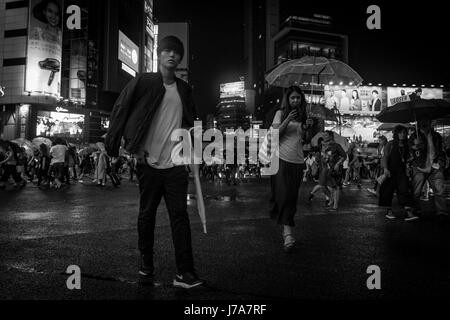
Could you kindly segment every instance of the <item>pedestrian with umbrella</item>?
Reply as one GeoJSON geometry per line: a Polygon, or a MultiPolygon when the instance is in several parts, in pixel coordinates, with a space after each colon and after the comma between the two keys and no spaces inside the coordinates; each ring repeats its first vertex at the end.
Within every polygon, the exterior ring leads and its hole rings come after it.
{"type": "Polygon", "coordinates": [[[393,135],[394,139],[388,143],[384,149],[384,154],[382,158],[381,164],[384,170],[383,177],[380,182],[379,199],[379,207],[386,207],[386,218],[391,220],[396,219],[392,209],[392,199],[395,191],[397,193],[398,201],[401,206],[403,206],[407,215],[404,221],[414,221],[420,218],[413,213],[412,207],[413,203],[413,198],[409,189],[407,173],[407,163],[409,156],[409,148],[407,138],[407,129],[402,126],[397,126],[394,131],[393,135]]]}
{"type": "Polygon", "coordinates": [[[434,201],[437,215],[448,216],[447,206],[446,204],[444,183],[445,183],[444,171],[446,163],[446,157],[443,146],[442,136],[433,129],[431,125],[431,119],[428,117],[422,117],[418,122],[418,137],[411,141],[413,161],[412,162],[412,184],[415,202],[415,208],[419,213],[421,209],[420,200],[425,183],[428,182],[434,193],[434,201]]]}
{"type": "Polygon", "coordinates": [[[167,36],[159,41],[157,53],[159,64],[157,73],[141,73],[127,85],[117,100],[112,112],[110,126],[105,141],[106,150],[111,157],[118,157],[122,137],[124,138],[126,151],[136,156],[140,196],[140,206],[138,220],[138,244],[141,256],[141,265],[139,269],[140,282],[144,284],[155,285],[154,248],[155,225],[156,213],[162,197],[165,198],[171,224],[176,260],[177,272],[173,281],[173,287],[188,289],[200,286],[204,283],[197,275],[194,266],[190,222],[187,209],[188,174],[185,165],[175,165],[170,155],[176,143],[170,139],[174,130],[193,127],[197,116],[191,88],[187,83],[176,77],[175,72],[184,55],[184,45],[176,36],[167,36]]]}
{"type": "Polygon", "coordinates": [[[384,109],[377,117],[378,121],[389,123],[398,122],[403,123],[416,122],[416,131],[415,136],[411,138],[409,142],[413,160],[411,164],[412,168],[412,183],[415,209],[419,212],[421,211],[420,199],[423,187],[426,181],[428,181],[435,195],[434,199],[437,215],[442,216],[448,216],[446,201],[444,194],[444,184],[445,154],[443,150],[442,137],[439,133],[435,132],[431,126],[432,120],[444,118],[450,115],[450,103],[441,99],[422,99],[415,94],[409,96],[408,101],[400,102],[389,108],[384,109]]]}
{"type": "Polygon", "coordinates": [[[306,167],[303,151],[303,145],[309,142],[307,136],[308,128],[306,124],[307,117],[305,96],[300,87],[292,86],[286,90],[283,96],[281,107],[276,113],[272,125],[273,129],[279,130],[279,168],[277,173],[273,177],[272,195],[273,205],[271,212],[271,218],[277,221],[277,223],[283,227],[282,235],[284,239],[284,250],[289,253],[293,248],[296,241],[293,232],[294,222],[294,218],[297,211],[297,203],[299,191],[303,177],[303,173],[306,167]]]}

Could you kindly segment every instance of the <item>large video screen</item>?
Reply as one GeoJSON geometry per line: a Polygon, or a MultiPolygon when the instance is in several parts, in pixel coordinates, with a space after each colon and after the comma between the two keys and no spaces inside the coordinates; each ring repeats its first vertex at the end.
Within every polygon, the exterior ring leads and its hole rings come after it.
{"type": "Polygon", "coordinates": [[[36,136],[52,137],[73,138],[81,138],[83,134],[85,121],[85,116],[81,114],[72,114],[70,113],[56,112],[38,111],[37,116],[37,125],[36,136]]]}

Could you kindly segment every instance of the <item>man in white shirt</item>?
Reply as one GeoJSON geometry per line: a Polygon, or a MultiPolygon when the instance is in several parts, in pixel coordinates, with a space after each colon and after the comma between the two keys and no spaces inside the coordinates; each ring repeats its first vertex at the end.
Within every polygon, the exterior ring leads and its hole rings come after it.
{"type": "Polygon", "coordinates": [[[138,220],[138,244],[141,257],[141,265],[139,270],[140,282],[147,285],[157,285],[153,260],[154,252],[154,236],[156,215],[159,204],[164,197],[169,216],[175,253],[177,272],[173,281],[173,287],[188,289],[204,284],[195,273],[193,257],[190,224],[187,208],[188,173],[184,165],[175,165],[170,157],[175,144],[170,138],[174,130],[191,127],[196,116],[192,96],[192,91],[188,84],[175,76],[175,72],[184,55],[184,47],[182,42],[174,36],[169,36],[159,40],[158,53],[159,69],[157,73],[148,73],[140,74],[127,85],[116,102],[111,118],[111,125],[105,143],[108,152],[112,157],[117,154],[121,138],[124,138],[126,150],[134,155],[137,160],[136,171],[139,183],[140,197],[140,204],[138,220]]]}
{"type": "Polygon", "coordinates": [[[51,147],[50,152],[51,160],[50,165],[54,173],[55,179],[55,187],[60,188],[65,175],[65,161],[66,153],[69,149],[67,147],[61,139],[57,139],[54,146],[51,147]]]}

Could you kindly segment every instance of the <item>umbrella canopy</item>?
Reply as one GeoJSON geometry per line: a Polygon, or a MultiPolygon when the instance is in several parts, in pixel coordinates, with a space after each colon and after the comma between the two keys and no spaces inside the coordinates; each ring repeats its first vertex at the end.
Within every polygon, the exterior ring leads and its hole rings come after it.
{"type": "Polygon", "coordinates": [[[310,109],[308,108],[309,109],[308,116],[313,117],[325,120],[331,121],[338,122],[337,116],[335,115],[333,111],[320,104],[312,104],[310,109]]]}
{"type": "Polygon", "coordinates": [[[14,143],[20,147],[24,147],[26,149],[32,149],[30,150],[36,149],[36,145],[35,147],[32,142],[28,140],[23,138],[20,138],[18,139],[13,140],[10,142],[14,143]]]}
{"type": "Polygon", "coordinates": [[[33,144],[38,147],[42,144],[44,144],[49,148],[51,148],[52,144],[52,141],[50,139],[43,137],[36,137],[38,138],[34,138],[32,141],[33,144]]]}
{"type": "Polygon", "coordinates": [[[11,143],[16,145],[17,146],[25,149],[25,153],[29,156],[30,156],[34,155],[34,151],[38,149],[29,141],[25,139],[21,138],[20,139],[12,140],[11,143]]]}
{"type": "MultiPolygon", "coordinates": [[[[347,138],[341,136],[335,132],[334,133],[334,141],[341,145],[345,152],[347,152],[350,146],[349,142],[348,142],[347,138]]],[[[325,132],[321,132],[312,138],[311,143],[312,146],[317,146],[319,138],[325,138],[326,134],[325,132]]]]}
{"type": "Polygon", "coordinates": [[[355,135],[357,135],[356,131],[351,127],[349,126],[341,126],[339,129],[339,126],[337,126],[333,128],[332,131],[339,131],[341,136],[346,137],[352,137],[355,135]]]}
{"type": "Polygon", "coordinates": [[[343,83],[357,86],[362,83],[363,80],[361,76],[348,65],[341,61],[333,59],[328,59],[324,57],[318,57],[306,56],[302,58],[288,61],[276,67],[266,75],[266,80],[269,85],[286,88],[295,85],[301,85],[305,83],[328,84],[332,83],[337,84],[343,83]]]}
{"type": "Polygon", "coordinates": [[[99,148],[86,147],[88,148],[84,148],[78,152],[79,157],[80,156],[89,155],[99,150],[97,149],[99,148]]]}
{"type": "Polygon", "coordinates": [[[404,128],[410,129],[414,128],[414,126],[410,124],[398,123],[382,123],[377,129],[377,131],[393,131],[395,127],[400,125],[406,127],[404,128]]]}
{"type": "Polygon", "coordinates": [[[423,117],[430,117],[432,120],[446,117],[450,115],[450,103],[441,99],[417,99],[398,103],[391,107],[383,109],[376,118],[380,121],[386,123],[404,123],[415,122],[423,117]]]}

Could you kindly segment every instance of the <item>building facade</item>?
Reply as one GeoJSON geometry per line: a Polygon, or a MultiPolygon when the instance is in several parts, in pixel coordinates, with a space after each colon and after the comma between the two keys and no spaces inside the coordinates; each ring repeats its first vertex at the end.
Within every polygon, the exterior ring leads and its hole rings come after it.
{"type": "Polygon", "coordinates": [[[0,0],[0,86],[4,87],[4,95],[0,97],[0,132],[4,139],[24,138],[31,139],[37,136],[61,137],[71,142],[82,143],[98,141],[108,128],[110,112],[121,90],[137,73],[153,69],[154,28],[153,21],[153,0],[131,0],[127,1],[109,0],[38,0],[22,1],[0,0]]]}

